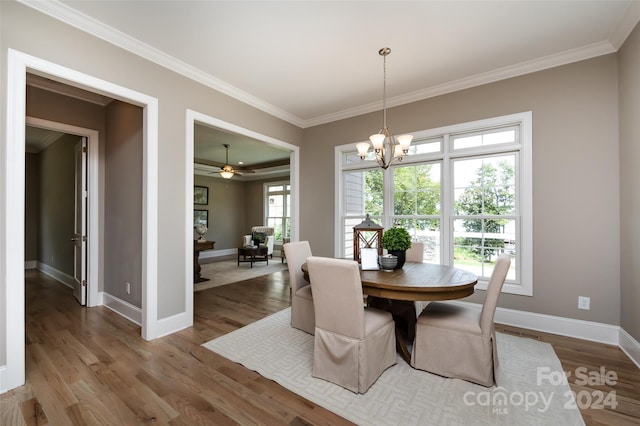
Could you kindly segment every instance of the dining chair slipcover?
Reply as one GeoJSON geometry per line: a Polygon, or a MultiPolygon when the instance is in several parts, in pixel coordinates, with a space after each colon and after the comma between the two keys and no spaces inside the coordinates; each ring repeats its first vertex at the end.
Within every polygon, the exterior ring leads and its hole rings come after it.
{"type": "Polygon", "coordinates": [[[415,262],[422,263],[424,258],[424,243],[418,242],[412,242],[410,248],[406,252],[406,262],[415,262]]]}
{"type": "Polygon", "coordinates": [[[316,323],[314,342],[314,355],[312,375],[341,386],[355,393],[365,393],[385,370],[396,363],[395,338],[395,328],[391,313],[364,306],[362,287],[358,263],[350,260],[319,257],[310,257],[307,262],[314,300],[316,323]]]}
{"type": "Polygon", "coordinates": [[[475,309],[446,302],[431,302],[418,317],[411,361],[413,367],[447,377],[461,379],[489,387],[495,385],[495,372],[498,365],[498,357],[495,336],[494,316],[499,296],[510,266],[510,257],[504,253],[497,261],[488,285],[481,313],[475,309]]]}
{"type": "Polygon", "coordinates": [[[287,243],[283,245],[289,273],[289,280],[291,292],[291,326],[311,334],[315,333],[315,318],[313,298],[310,284],[304,278],[301,268],[302,264],[312,255],[310,245],[308,241],[300,241],[287,243]]]}

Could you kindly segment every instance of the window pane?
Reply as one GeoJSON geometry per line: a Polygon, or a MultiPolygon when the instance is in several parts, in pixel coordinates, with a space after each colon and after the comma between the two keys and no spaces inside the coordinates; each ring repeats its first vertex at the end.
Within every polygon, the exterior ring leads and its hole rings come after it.
{"type": "Polygon", "coordinates": [[[423,259],[425,262],[436,263],[441,263],[440,219],[416,219],[398,218],[393,221],[394,225],[398,225],[406,228],[412,237],[412,241],[421,242],[424,244],[424,252],[423,259]]]}
{"type": "Polygon", "coordinates": [[[355,171],[348,172],[344,174],[344,202],[346,215],[359,215],[363,217],[366,212],[373,216],[380,216],[383,212],[383,174],[381,169],[371,169],[373,170],[355,171]]]}
{"type": "Polygon", "coordinates": [[[461,134],[452,137],[453,143],[453,149],[457,150],[461,149],[500,144],[513,143],[517,141],[518,136],[517,127],[503,129],[505,128],[480,132],[461,134]]]}
{"type": "Polygon", "coordinates": [[[441,152],[442,140],[438,139],[439,140],[417,141],[413,141],[410,147],[409,151],[409,155],[416,154],[423,154],[428,153],[441,152]]]}
{"type": "MultiPolygon", "coordinates": [[[[516,256],[516,220],[500,219],[455,219],[454,224],[454,265],[468,269],[480,277],[489,278],[499,254],[506,253],[512,256],[516,256]]],[[[510,271],[510,279],[515,279],[515,264],[510,271]]]]}
{"type": "Polygon", "coordinates": [[[267,208],[266,219],[267,225],[274,228],[274,236],[275,240],[280,241],[284,238],[289,236],[289,231],[290,191],[290,183],[274,183],[265,185],[267,194],[266,201],[267,208]]]}
{"type": "Polygon", "coordinates": [[[454,161],[454,211],[456,215],[499,215],[515,213],[515,154],[454,161]]]}
{"type": "Polygon", "coordinates": [[[394,169],[394,215],[438,215],[440,212],[440,163],[423,165],[396,167],[394,169]]]}

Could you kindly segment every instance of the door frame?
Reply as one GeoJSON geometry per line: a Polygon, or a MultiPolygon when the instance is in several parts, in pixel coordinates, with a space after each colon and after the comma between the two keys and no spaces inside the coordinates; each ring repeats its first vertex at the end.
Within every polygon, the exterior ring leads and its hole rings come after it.
{"type": "Polygon", "coordinates": [[[147,340],[158,338],[158,294],[157,290],[158,256],[157,242],[158,226],[158,99],[144,94],[10,48],[7,51],[7,79],[6,134],[0,148],[4,158],[0,166],[1,177],[0,206],[0,270],[4,271],[0,278],[0,302],[5,304],[5,331],[0,337],[6,340],[0,343],[0,350],[6,350],[6,367],[0,373],[0,391],[13,389],[25,384],[25,325],[24,248],[25,150],[26,73],[31,72],[142,107],[143,111],[143,142],[142,251],[141,255],[142,271],[142,337],[147,340]]]}
{"type": "Polygon", "coordinates": [[[87,190],[89,195],[87,209],[87,233],[88,237],[87,246],[88,251],[87,262],[87,295],[86,306],[91,307],[103,305],[102,295],[99,290],[102,286],[103,247],[102,243],[103,233],[100,226],[100,208],[103,204],[104,194],[100,193],[99,178],[99,131],[38,118],[27,116],[25,120],[27,126],[50,130],[87,138],[88,151],[87,162],[88,171],[87,176],[87,190]]]}
{"type": "Polygon", "coordinates": [[[291,189],[290,193],[291,199],[290,215],[291,223],[291,241],[297,241],[299,237],[299,218],[300,172],[299,168],[300,160],[300,147],[210,116],[187,108],[186,115],[186,142],[185,169],[186,173],[185,180],[186,187],[185,212],[186,219],[185,226],[185,264],[186,296],[185,317],[189,327],[193,322],[193,236],[194,148],[195,143],[194,127],[197,123],[215,127],[252,138],[290,151],[290,181],[291,189]]]}

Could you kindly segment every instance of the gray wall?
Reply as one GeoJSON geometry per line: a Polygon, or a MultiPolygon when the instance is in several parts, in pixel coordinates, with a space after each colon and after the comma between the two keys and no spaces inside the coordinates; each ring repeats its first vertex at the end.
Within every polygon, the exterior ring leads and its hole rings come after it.
{"type": "MultiPolygon", "coordinates": [[[[220,250],[236,248],[241,244],[242,237],[245,233],[245,217],[247,209],[245,203],[245,183],[232,179],[222,179],[194,174],[194,185],[209,187],[209,202],[208,206],[200,205],[194,205],[194,209],[209,210],[209,222],[208,231],[205,237],[210,241],[215,241],[215,250],[220,250]]],[[[194,233],[194,239],[198,235],[194,233]]]]}
{"type": "Polygon", "coordinates": [[[640,56],[640,26],[636,28],[619,52],[620,100],[620,182],[621,204],[621,325],[636,341],[640,341],[640,226],[639,220],[640,216],[640,56]]]}
{"type": "MultiPolygon", "coordinates": [[[[534,123],[534,297],[504,296],[500,306],[615,324],[620,322],[620,216],[626,225],[637,218],[637,184],[623,186],[623,196],[636,200],[630,207],[625,199],[620,215],[618,131],[618,80],[617,55],[610,55],[395,108],[389,111],[389,125],[396,134],[522,111],[533,110],[534,123]],[[577,295],[592,296],[592,311],[577,311],[577,295]]],[[[185,220],[186,164],[185,110],[190,109],[301,147],[301,238],[310,240],[316,254],[333,255],[333,145],[362,141],[381,125],[381,113],[370,114],[304,130],[179,75],[16,2],[2,1],[0,5],[0,62],[6,63],[8,49],[12,48],[146,94],[159,99],[158,160],[159,171],[158,234],[158,319],[181,313],[184,307],[185,252],[184,226],[185,220]]],[[[623,323],[638,338],[636,309],[638,291],[637,252],[632,259],[623,261],[624,292],[636,295],[623,308],[623,323]]],[[[630,102],[625,100],[621,114],[622,152],[637,156],[637,93],[630,102]]],[[[637,37],[636,33],[625,57],[634,64],[621,66],[621,83],[637,92],[637,37]]],[[[103,130],[105,122],[88,125],[95,117],[92,112],[79,110],[73,117],[75,125],[103,130]]],[[[5,77],[0,82],[0,128],[6,128],[7,86],[5,77]]],[[[37,103],[31,107],[30,115],[46,114],[50,119],[69,117],[64,110],[41,111],[37,103]]],[[[635,233],[623,238],[624,249],[638,249],[637,223],[628,230],[635,233]]],[[[628,159],[620,172],[625,182],[637,171],[637,160],[628,159]]],[[[0,318],[0,365],[6,364],[4,320],[0,318]]],[[[2,145],[7,145],[6,133],[1,133],[2,145]]]]}
{"type": "Polygon", "coordinates": [[[38,241],[40,221],[40,216],[39,212],[40,208],[39,197],[40,189],[39,191],[40,179],[39,156],[34,153],[27,153],[25,161],[25,187],[26,191],[25,196],[25,261],[38,261],[38,241]]]}
{"type": "MultiPolygon", "coordinates": [[[[193,205],[194,209],[209,211],[209,226],[205,238],[210,241],[215,241],[215,250],[220,250],[237,248],[242,242],[242,236],[248,234],[253,226],[263,226],[264,207],[263,186],[265,182],[287,180],[288,177],[282,178],[251,181],[242,181],[232,178],[228,180],[200,175],[194,175],[194,185],[209,187],[209,205],[193,205]]],[[[194,231],[194,239],[198,237],[194,231]]]]}
{"type": "MultiPolygon", "coordinates": [[[[534,288],[532,297],[504,294],[500,300],[500,306],[508,308],[619,325],[620,315],[620,266],[618,142],[618,98],[617,55],[609,55],[585,61],[498,82],[394,108],[388,111],[388,125],[395,134],[399,134],[531,110],[533,114],[533,272],[534,288]],[[578,296],[591,296],[591,311],[577,310],[578,296]]],[[[381,112],[306,129],[301,155],[301,238],[310,240],[314,254],[334,255],[334,177],[327,174],[334,169],[334,145],[363,141],[381,125],[381,112]]],[[[482,291],[469,299],[480,302],[484,296],[482,291]]]]}
{"type": "Polygon", "coordinates": [[[80,140],[79,136],[69,135],[65,135],[39,153],[39,161],[40,175],[39,190],[40,222],[38,238],[39,251],[38,256],[39,261],[53,268],[70,276],[74,275],[74,255],[73,245],[70,241],[74,234],[75,180],[75,146],[80,140]]]}
{"type": "Polygon", "coordinates": [[[104,225],[105,236],[104,243],[105,250],[104,261],[104,291],[138,307],[142,307],[142,160],[143,148],[142,127],[142,108],[115,100],[107,106],[107,117],[105,159],[105,192],[104,225]],[[131,293],[127,295],[125,283],[130,283],[131,293]]]}

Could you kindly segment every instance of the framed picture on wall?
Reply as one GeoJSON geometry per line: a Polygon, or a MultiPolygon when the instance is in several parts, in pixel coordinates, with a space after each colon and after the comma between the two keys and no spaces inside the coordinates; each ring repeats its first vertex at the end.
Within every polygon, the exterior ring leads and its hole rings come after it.
{"type": "Polygon", "coordinates": [[[194,226],[201,224],[205,225],[208,229],[208,210],[194,210],[194,226]]]}
{"type": "Polygon", "coordinates": [[[208,203],[208,193],[209,189],[208,187],[198,186],[194,186],[194,204],[199,205],[207,205],[208,203]]]}

